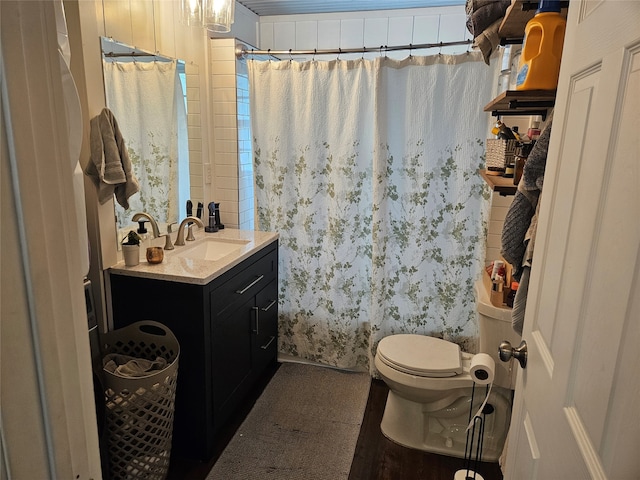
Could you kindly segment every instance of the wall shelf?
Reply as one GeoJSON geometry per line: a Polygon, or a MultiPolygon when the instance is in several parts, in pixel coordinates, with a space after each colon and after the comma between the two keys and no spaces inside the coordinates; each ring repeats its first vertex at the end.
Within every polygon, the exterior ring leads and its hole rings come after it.
{"type": "Polygon", "coordinates": [[[491,175],[487,174],[486,170],[480,170],[479,172],[482,177],[487,184],[491,187],[492,191],[497,192],[502,196],[515,195],[517,190],[517,186],[513,184],[513,178],[507,178],[500,176],[491,175]]]}
{"type": "Polygon", "coordinates": [[[546,120],[546,116],[549,109],[553,108],[555,102],[556,90],[531,90],[527,91],[507,90],[499,95],[484,107],[484,112],[491,112],[494,117],[519,115],[523,116],[534,115],[540,115],[543,121],[546,120]]]}
{"type": "MultiPolygon", "coordinates": [[[[508,8],[498,31],[502,44],[517,44],[522,43],[526,24],[535,14],[539,4],[539,1],[515,0],[508,8]]],[[[562,8],[561,13],[566,19],[568,9],[569,1],[561,1],[560,4],[562,8]]]]}

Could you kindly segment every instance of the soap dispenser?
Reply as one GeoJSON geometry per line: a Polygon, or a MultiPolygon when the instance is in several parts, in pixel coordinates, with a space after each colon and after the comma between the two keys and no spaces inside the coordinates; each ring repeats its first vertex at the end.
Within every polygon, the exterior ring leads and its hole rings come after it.
{"type": "Polygon", "coordinates": [[[221,223],[220,214],[220,203],[215,203],[215,221],[216,227],[220,230],[225,228],[223,223],[221,223]]]}
{"type": "Polygon", "coordinates": [[[205,232],[212,233],[217,232],[218,228],[216,224],[215,209],[216,205],[213,201],[208,204],[209,217],[208,224],[205,228],[205,232]]]}
{"type": "Polygon", "coordinates": [[[139,226],[137,230],[138,235],[140,238],[141,243],[145,242],[149,237],[145,224],[148,220],[141,220],[139,221],[138,222],[139,226]]]}

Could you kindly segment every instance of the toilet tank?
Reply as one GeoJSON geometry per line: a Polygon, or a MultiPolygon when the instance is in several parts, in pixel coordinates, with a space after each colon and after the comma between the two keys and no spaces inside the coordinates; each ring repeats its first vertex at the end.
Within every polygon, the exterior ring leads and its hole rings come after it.
{"type": "Polygon", "coordinates": [[[505,307],[496,307],[490,303],[490,278],[483,272],[482,278],[477,281],[475,285],[478,302],[477,307],[479,334],[479,353],[488,353],[494,360],[496,366],[494,384],[505,388],[514,389],[515,385],[517,369],[519,364],[513,359],[507,363],[500,361],[498,354],[498,349],[501,342],[506,339],[515,347],[520,343],[521,337],[513,329],[511,323],[511,308],[505,307]]]}

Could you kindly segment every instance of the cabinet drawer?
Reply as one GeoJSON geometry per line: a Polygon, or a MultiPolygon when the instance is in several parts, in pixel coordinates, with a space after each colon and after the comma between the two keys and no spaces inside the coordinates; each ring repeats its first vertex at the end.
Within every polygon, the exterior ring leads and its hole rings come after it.
{"type": "Polygon", "coordinates": [[[229,272],[221,285],[213,290],[211,298],[212,303],[211,305],[214,318],[223,314],[228,310],[236,307],[250,298],[254,296],[274,279],[277,278],[277,250],[274,249],[268,252],[263,256],[252,263],[242,263],[229,272]]]}

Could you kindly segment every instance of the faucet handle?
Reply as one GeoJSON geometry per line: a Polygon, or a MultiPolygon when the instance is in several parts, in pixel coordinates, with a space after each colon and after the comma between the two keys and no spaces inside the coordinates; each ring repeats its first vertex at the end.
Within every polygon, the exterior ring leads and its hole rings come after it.
{"type": "Polygon", "coordinates": [[[172,226],[179,224],[176,222],[172,222],[167,225],[167,232],[168,234],[173,233],[172,228],[172,226]]]}
{"type": "Polygon", "coordinates": [[[187,225],[187,236],[186,240],[189,241],[195,241],[195,238],[193,232],[193,228],[195,225],[195,223],[192,223],[187,225]]]}
{"type": "Polygon", "coordinates": [[[175,248],[171,240],[171,236],[170,225],[168,228],[168,232],[165,236],[164,234],[165,238],[166,236],[165,241],[164,250],[172,250],[175,248]]]}

